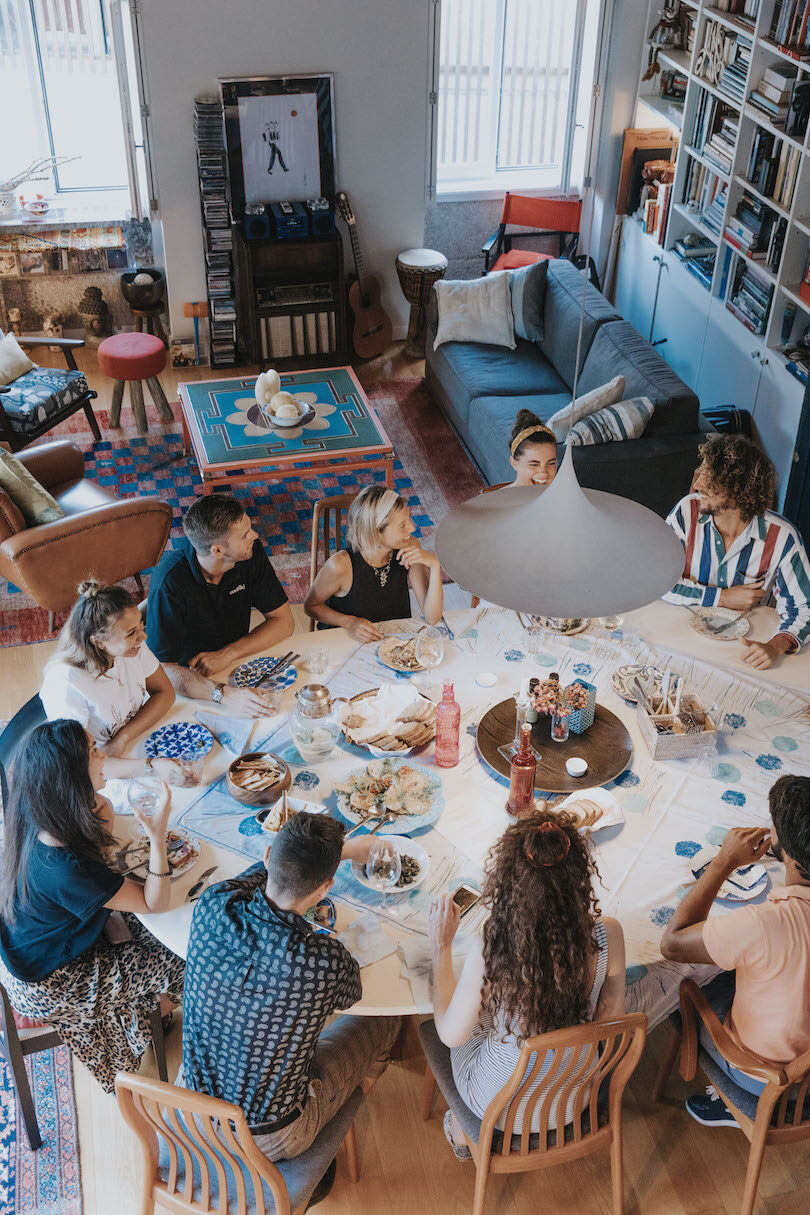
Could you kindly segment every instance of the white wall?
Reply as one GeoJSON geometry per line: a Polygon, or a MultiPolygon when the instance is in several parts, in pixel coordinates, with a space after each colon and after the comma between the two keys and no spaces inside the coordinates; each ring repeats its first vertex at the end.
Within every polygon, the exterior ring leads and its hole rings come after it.
{"type": "Polygon", "coordinates": [[[141,0],[141,26],[152,120],[152,143],[163,232],[172,332],[177,336],[190,333],[191,322],[182,319],[182,301],[205,299],[205,279],[193,135],[194,95],[217,90],[219,77],[330,72],[334,75],[338,183],[351,198],[367,268],[382,280],[384,305],[395,322],[395,335],[404,336],[408,314],[393,264],[398,251],[423,244],[429,0],[219,0],[141,0]]]}

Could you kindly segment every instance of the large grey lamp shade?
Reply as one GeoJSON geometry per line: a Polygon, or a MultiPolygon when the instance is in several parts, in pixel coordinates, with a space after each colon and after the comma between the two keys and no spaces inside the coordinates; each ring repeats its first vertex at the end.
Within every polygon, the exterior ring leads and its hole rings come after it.
{"type": "Polygon", "coordinates": [[[619,613],[648,604],[671,589],[683,573],[683,548],[671,528],[655,513],[634,501],[602,491],[583,490],[576,478],[570,445],[555,478],[548,487],[510,487],[478,496],[451,510],[437,529],[436,552],[446,572],[466,590],[493,603],[532,614],[559,617],[594,617],[619,613]]]}

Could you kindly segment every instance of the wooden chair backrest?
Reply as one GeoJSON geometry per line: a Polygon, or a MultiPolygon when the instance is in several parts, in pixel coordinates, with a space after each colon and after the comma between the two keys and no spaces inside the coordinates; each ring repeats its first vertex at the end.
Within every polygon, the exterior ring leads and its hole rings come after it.
{"type": "MultiPolygon", "coordinates": [[[[310,562],[310,585],[314,582],[318,569],[331,555],[342,547],[347,518],[348,510],[356,494],[345,494],[319,500],[314,504],[312,526],[310,562]],[[319,541],[322,535],[323,555],[319,561],[319,541]]],[[[310,617],[309,626],[311,632],[315,627],[315,622],[310,617]]]]}
{"type": "Polygon", "coordinates": [[[555,232],[579,233],[582,204],[580,200],[565,200],[517,195],[505,192],[501,223],[555,232]]]}
{"type": "Polygon", "coordinates": [[[611,1021],[590,1023],[534,1036],[523,1043],[519,1060],[509,1081],[487,1107],[482,1121],[479,1143],[481,1156],[485,1159],[490,1155],[492,1138],[498,1121],[504,1115],[503,1143],[497,1156],[510,1157],[514,1124],[519,1105],[548,1059],[547,1075],[555,1077],[548,1085],[543,1081],[529,1097],[523,1113],[519,1157],[562,1153],[568,1148],[578,1149],[583,1140],[596,1135],[599,1126],[597,1101],[601,1085],[610,1078],[609,1122],[613,1122],[620,1112],[623,1091],[641,1055],[646,1036],[647,1019],[645,1014],[635,1013],[611,1021]],[[562,1129],[565,1111],[573,1095],[573,1137],[567,1144],[562,1129]],[[558,1126],[555,1147],[547,1146],[550,1116],[556,1101],[558,1126]],[[538,1148],[531,1148],[532,1121],[539,1108],[538,1148]],[[582,1129],[582,1114],[588,1109],[591,1130],[586,1134],[582,1129]],[[565,1051],[570,1051],[570,1058],[564,1063],[565,1051]]]}
{"type": "Polygon", "coordinates": [[[228,1163],[236,1183],[237,1202],[230,1215],[246,1215],[249,1196],[240,1162],[251,1179],[256,1215],[290,1215],[289,1194],[280,1171],[257,1147],[250,1133],[243,1111],[234,1104],[158,1081],[126,1073],[116,1075],[115,1087],[121,1113],[141,1144],[144,1171],[143,1210],[150,1213],[156,1205],[181,1215],[226,1215],[228,1208],[226,1170],[222,1159],[228,1163]],[[158,1135],[168,1144],[170,1173],[164,1182],[158,1175],[158,1135]],[[198,1202],[193,1199],[194,1161],[201,1180],[201,1194],[198,1202]],[[262,1180],[271,1191],[276,1208],[269,1208],[265,1200],[262,1180]],[[212,1198],[211,1162],[214,1167],[218,1184],[218,1197],[212,1198]],[[184,1178],[178,1184],[178,1163],[183,1160],[184,1178]]]}

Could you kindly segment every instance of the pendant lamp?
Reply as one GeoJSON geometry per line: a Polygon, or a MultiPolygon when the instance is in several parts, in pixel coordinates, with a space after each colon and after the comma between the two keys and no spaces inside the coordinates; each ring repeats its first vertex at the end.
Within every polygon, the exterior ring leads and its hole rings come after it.
{"type": "MultiPolygon", "coordinates": [[[[648,604],[671,589],[682,574],[684,555],[680,541],[662,518],[635,501],[602,491],[582,490],[574,466],[569,433],[564,457],[554,480],[547,487],[509,487],[481,495],[452,509],[436,531],[436,552],[444,569],[455,581],[476,596],[507,608],[547,617],[595,617],[619,614],[648,604]]],[[[589,273],[593,216],[591,205],[583,284],[571,406],[572,418],[578,384],[589,273]]],[[[586,178],[590,194],[592,139],[586,178]]]]}
{"type": "Polygon", "coordinates": [[[595,617],[616,614],[646,605],[672,588],[683,571],[683,548],[671,528],[656,513],[633,501],[604,491],[583,490],[576,477],[570,444],[555,478],[547,487],[511,487],[478,496],[452,509],[437,529],[436,552],[444,569],[460,585],[483,600],[535,615],[555,617],[595,617]]]}

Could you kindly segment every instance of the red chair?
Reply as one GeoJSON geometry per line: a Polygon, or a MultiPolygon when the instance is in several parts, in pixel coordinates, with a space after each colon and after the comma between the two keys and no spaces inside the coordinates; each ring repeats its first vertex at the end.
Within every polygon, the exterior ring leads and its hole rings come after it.
{"type": "Polygon", "coordinates": [[[482,247],[485,263],[484,274],[494,271],[514,269],[548,259],[555,255],[527,249],[513,248],[513,240],[529,236],[546,235],[557,236],[558,250],[556,256],[570,260],[580,269],[588,266],[592,283],[599,288],[597,272],[592,259],[576,255],[579,234],[582,205],[581,200],[569,200],[515,195],[506,191],[500,226],[482,247]],[[529,230],[517,233],[507,232],[507,224],[529,230]]]}

